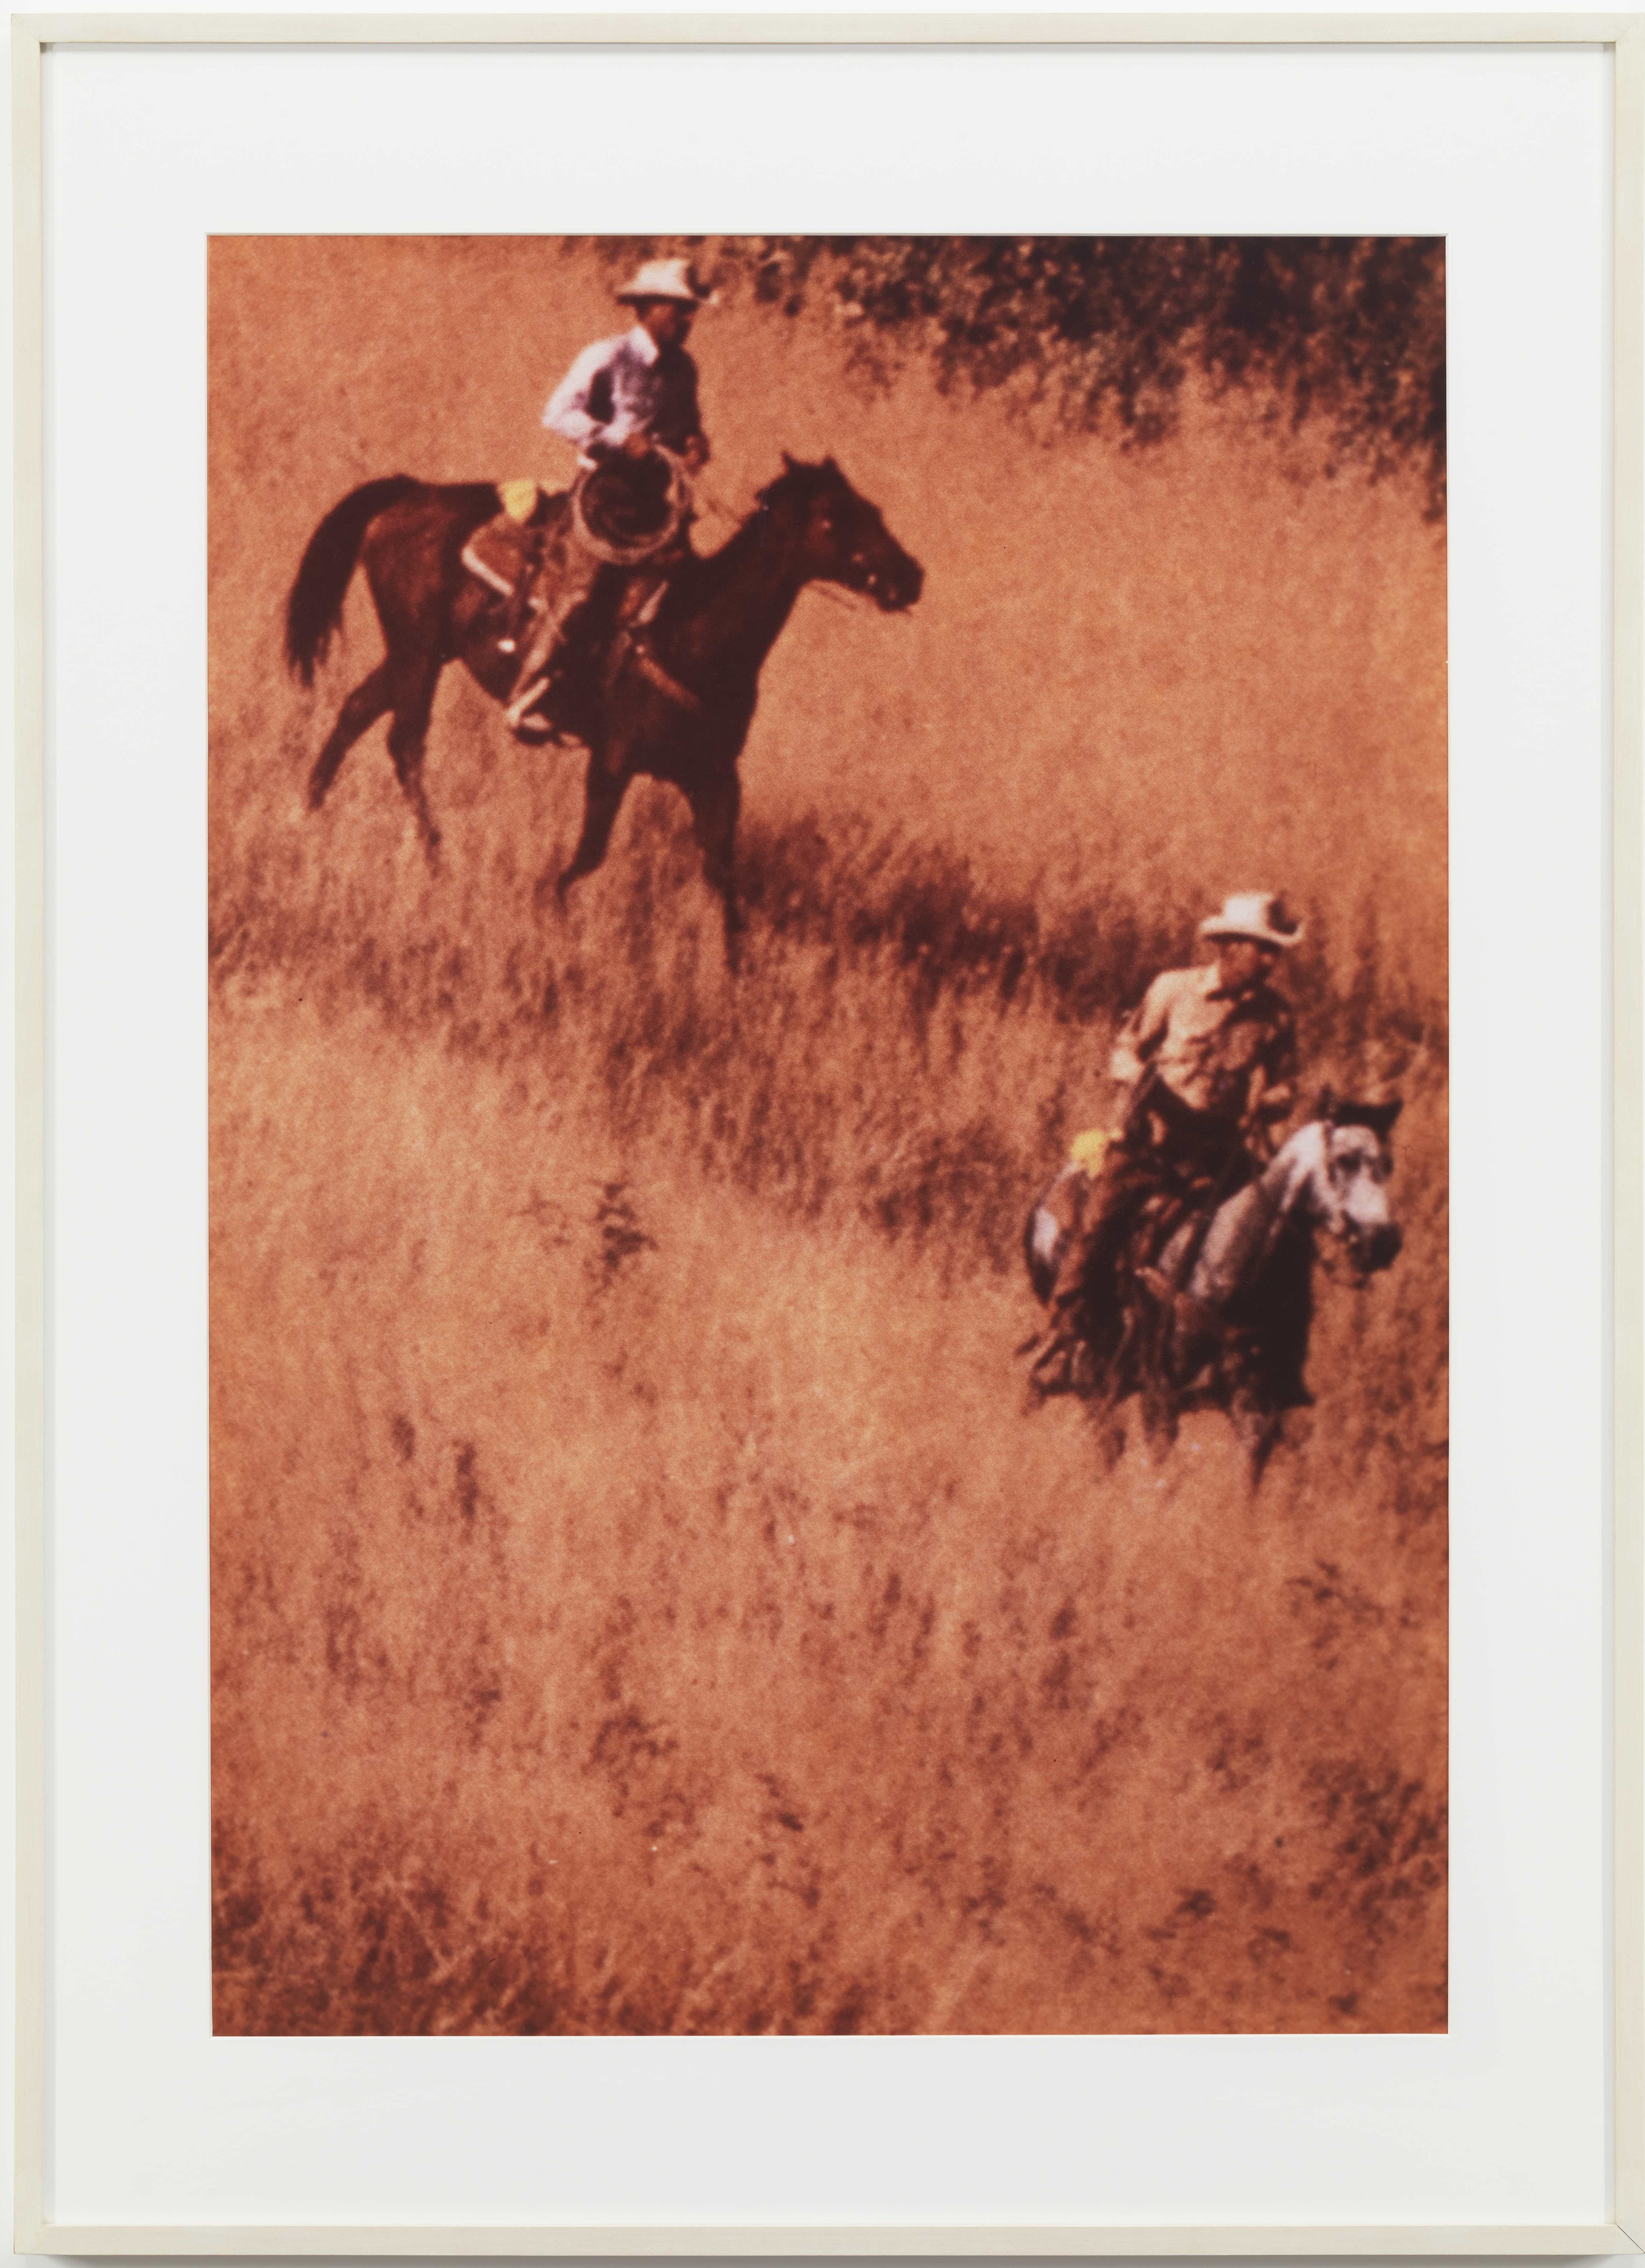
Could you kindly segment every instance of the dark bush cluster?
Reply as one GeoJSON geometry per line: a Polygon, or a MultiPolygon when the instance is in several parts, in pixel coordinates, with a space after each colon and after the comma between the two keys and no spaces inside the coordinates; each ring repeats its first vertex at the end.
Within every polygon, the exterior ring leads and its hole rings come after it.
{"type": "MultiPolygon", "coordinates": [[[[826,238],[778,236],[684,242],[713,261],[724,283],[790,318],[822,305],[842,319],[848,358],[873,381],[888,384],[909,356],[927,357],[943,390],[1013,391],[1077,431],[1113,430],[1126,445],[1154,445],[1173,432],[1185,383],[1199,376],[1217,394],[1242,390],[1284,430],[1313,429],[1324,440],[1325,473],[1356,464],[1376,478],[1408,465],[1424,475],[1434,515],[1443,512],[1446,444],[1444,247],[1442,238],[826,238]]],[[[614,262],[632,256],[631,239],[612,244],[614,262]]]]}

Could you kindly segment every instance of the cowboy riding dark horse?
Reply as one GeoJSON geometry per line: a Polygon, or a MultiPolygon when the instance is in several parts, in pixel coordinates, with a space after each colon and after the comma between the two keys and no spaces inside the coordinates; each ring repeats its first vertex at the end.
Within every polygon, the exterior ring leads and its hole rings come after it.
{"type": "Polygon", "coordinates": [[[727,960],[734,964],[742,920],[734,872],[741,753],[754,719],[762,667],[804,589],[826,583],[856,594],[884,615],[904,615],[920,597],[924,571],[830,456],[815,464],[788,456],[726,542],[704,556],[690,547],[690,472],[707,459],[685,337],[697,308],[710,302],[682,260],[649,261],[617,296],[637,311],[634,328],[582,354],[549,402],[546,419],[585,459],[570,493],[545,497],[535,481],[433,485],[401,474],[366,482],[336,502],[309,538],[286,604],[285,651],[291,670],[307,686],[337,637],[355,569],[363,569],[385,640],[385,654],[346,696],[308,774],[309,808],[322,806],[350,749],[387,714],[388,755],[432,868],[442,839],[423,784],[424,754],[437,686],[448,664],[461,664],[527,741],[574,740],[586,750],[582,828],[568,864],[539,875],[533,901],[542,908],[601,866],[627,790],[642,774],[666,782],[687,799],[707,882],[720,902],[727,960]]]}
{"type": "Polygon", "coordinates": [[[473,538],[463,556],[469,571],[510,601],[498,644],[515,662],[506,722],[523,742],[588,739],[587,711],[601,692],[603,670],[619,638],[643,648],[643,630],[690,550],[690,479],[711,454],[700,418],[697,369],[685,348],[697,309],[714,303],[682,258],[646,261],[616,296],[635,316],[628,332],[596,342],[579,356],[546,404],[542,423],[579,450],[579,476],[569,493],[543,495],[534,483],[512,484],[502,513],[473,538]]]}
{"type": "Polygon", "coordinates": [[[1275,1131],[1293,1108],[1296,1061],[1295,1029],[1289,1006],[1268,980],[1280,955],[1301,941],[1302,929],[1272,894],[1241,894],[1201,924],[1199,935],[1217,948],[1208,964],[1161,975],[1117,1035],[1109,1067],[1125,1098],[1112,1134],[1083,1138],[1082,1173],[1071,1180],[1081,1194],[1049,1293],[1051,1329],[1036,1354],[1030,1380],[1041,1395],[1086,1387],[1088,1367],[1113,1351],[1124,1329],[1124,1274],[1127,1263],[1146,1264],[1184,1219],[1204,1219],[1245,1185],[1273,1153],[1275,1131]]]}

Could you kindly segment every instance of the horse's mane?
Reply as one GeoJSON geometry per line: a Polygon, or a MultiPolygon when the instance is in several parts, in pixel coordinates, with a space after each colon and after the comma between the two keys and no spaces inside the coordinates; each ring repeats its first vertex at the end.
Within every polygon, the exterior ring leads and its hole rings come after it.
{"type": "Polygon", "coordinates": [[[785,472],[756,492],[756,508],[763,509],[786,496],[808,499],[825,489],[855,494],[832,455],[816,463],[795,459],[784,453],[785,472]]]}
{"type": "Polygon", "coordinates": [[[808,501],[826,487],[845,494],[855,494],[831,456],[817,465],[789,458],[785,452],[785,471],[756,492],[755,505],[741,519],[726,541],[710,553],[692,553],[673,576],[655,622],[660,633],[712,600],[723,585],[740,572],[773,521],[773,508],[787,502],[808,501]]]}
{"type": "Polygon", "coordinates": [[[723,585],[741,571],[756,534],[755,525],[757,515],[750,512],[717,549],[705,553],[690,552],[671,576],[654,620],[654,628],[660,634],[712,601],[723,585]]]}
{"type": "Polygon", "coordinates": [[[1363,1128],[1384,1145],[1402,1106],[1399,1100],[1376,1104],[1336,1101],[1326,1095],[1318,1114],[1294,1130],[1259,1175],[1216,1210],[1196,1265],[1195,1274],[1211,1278],[1210,1295],[1224,1300],[1264,1262],[1295,1217],[1296,1206],[1313,1173],[1321,1166],[1333,1129],[1363,1128]]]}
{"type": "Polygon", "coordinates": [[[1323,1122],[1312,1121],[1294,1131],[1260,1174],[1217,1209],[1206,1234],[1196,1270],[1216,1278],[1216,1297],[1226,1299],[1272,1247],[1274,1240],[1286,1225],[1315,1162],[1314,1152],[1324,1130],[1323,1122]]]}

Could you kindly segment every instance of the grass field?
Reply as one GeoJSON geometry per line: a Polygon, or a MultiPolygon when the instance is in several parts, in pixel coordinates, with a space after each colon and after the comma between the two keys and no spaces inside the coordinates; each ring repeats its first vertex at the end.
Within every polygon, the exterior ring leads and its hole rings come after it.
{"type": "Polygon", "coordinates": [[[603,319],[598,273],[554,253],[538,301],[520,288],[541,247],[218,244],[212,269],[212,1567],[218,2029],[225,2031],[1421,2030],[1444,2025],[1446,1105],[1443,546],[1413,487],[1321,482],[1238,408],[1199,409],[1154,457],[1092,441],[1041,447],[988,406],[854,393],[826,335],[731,307],[697,334],[721,498],[741,510],[783,445],[839,457],[928,571],[926,595],[906,624],[805,600],[771,663],[744,768],[748,967],[729,980],[679,806],[645,786],[564,922],[532,915],[531,884],[575,836],[576,764],[518,750],[470,685],[442,688],[427,765],[445,863],[426,873],[376,732],[318,817],[302,813],[300,784],[336,702],[377,653],[363,599],[314,696],[280,677],[277,609],[312,525],[354,481],[399,468],[440,478],[555,468],[530,435],[540,394],[603,319]],[[1365,1292],[1324,1288],[1310,1376],[1319,1399],[1253,1500],[1224,1424],[1195,1419],[1165,1466],[1133,1450],[1105,1477],[1074,1407],[1025,1414],[1012,1349],[1034,1321],[1016,1248],[1026,1204],[1077,1128],[1103,1119],[1111,1021],[1228,890],[1283,886],[1310,924],[1287,972],[1312,1078],[1404,1094],[1394,1192],[1405,1255],[1365,1292]]]}

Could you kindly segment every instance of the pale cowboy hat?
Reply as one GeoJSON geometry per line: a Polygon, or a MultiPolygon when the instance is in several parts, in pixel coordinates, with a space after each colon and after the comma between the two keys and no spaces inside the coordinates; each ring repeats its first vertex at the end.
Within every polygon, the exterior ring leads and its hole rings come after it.
{"type": "Polygon", "coordinates": [[[1288,913],[1278,894],[1253,893],[1228,895],[1221,911],[1201,922],[1199,934],[1206,939],[1244,939],[1286,951],[1301,942],[1304,925],[1288,913]]]}
{"type": "Polygon", "coordinates": [[[672,300],[697,306],[716,305],[716,294],[699,285],[686,258],[666,258],[644,262],[631,281],[614,295],[621,304],[650,299],[672,300]]]}

